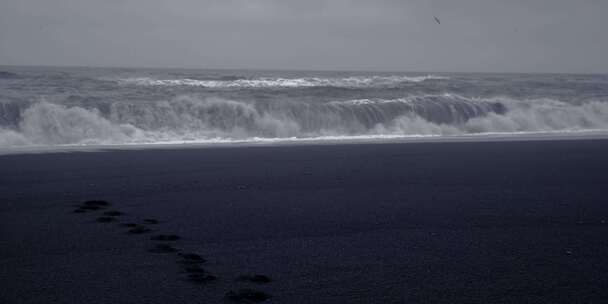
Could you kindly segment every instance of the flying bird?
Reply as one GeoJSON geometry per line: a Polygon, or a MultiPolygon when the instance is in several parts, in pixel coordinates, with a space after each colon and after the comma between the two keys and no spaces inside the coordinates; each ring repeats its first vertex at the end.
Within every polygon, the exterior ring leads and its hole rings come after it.
{"type": "Polygon", "coordinates": [[[437,24],[441,24],[440,19],[435,16],[434,17],[434,18],[437,23],[437,24]]]}

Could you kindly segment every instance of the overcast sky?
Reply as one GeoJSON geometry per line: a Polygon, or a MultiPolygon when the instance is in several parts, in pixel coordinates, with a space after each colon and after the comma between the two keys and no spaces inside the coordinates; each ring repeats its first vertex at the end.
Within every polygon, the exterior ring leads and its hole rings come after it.
{"type": "Polygon", "coordinates": [[[445,71],[512,72],[608,72],[608,0],[303,0],[0,0],[0,65],[51,65],[285,69],[445,71]],[[435,23],[433,16],[440,18],[441,24],[435,23]]]}

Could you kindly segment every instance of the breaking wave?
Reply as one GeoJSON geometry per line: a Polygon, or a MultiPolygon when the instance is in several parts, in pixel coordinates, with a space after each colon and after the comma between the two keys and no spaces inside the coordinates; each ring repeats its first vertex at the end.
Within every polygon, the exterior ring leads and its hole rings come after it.
{"type": "Polygon", "coordinates": [[[157,79],[145,77],[119,79],[118,82],[125,85],[152,86],[190,86],[210,88],[286,88],[327,87],[350,88],[385,87],[397,86],[402,83],[415,82],[421,82],[429,80],[437,80],[448,79],[448,77],[431,75],[425,76],[382,76],[360,77],[332,78],[320,78],[316,77],[298,78],[258,78],[254,79],[236,78],[225,77],[218,80],[201,80],[185,78],[183,79],[157,79]]]}
{"type": "Polygon", "coordinates": [[[340,101],[318,104],[287,102],[249,102],[216,98],[200,98],[193,96],[182,96],[166,101],[133,103],[123,102],[102,103],[95,105],[65,105],[43,101],[27,104],[0,103],[0,147],[65,145],[134,144],[174,142],[209,142],[364,137],[440,136],[492,133],[559,132],[594,130],[608,131],[608,102],[594,101],[578,104],[572,104],[550,99],[518,100],[506,98],[468,98],[453,94],[412,96],[396,99],[367,99],[340,101]]]}

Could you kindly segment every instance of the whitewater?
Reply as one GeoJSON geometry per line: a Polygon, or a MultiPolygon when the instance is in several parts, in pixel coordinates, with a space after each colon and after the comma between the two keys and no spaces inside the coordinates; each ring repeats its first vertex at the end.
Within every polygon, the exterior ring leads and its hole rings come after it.
{"type": "Polygon", "coordinates": [[[156,145],[166,143],[207,143],[280,142],[338,140],[362,140],[413,138],[452,138],[491,135],[523,136],[527,134],[550,134],[554,136],[577,133],[608,134],[608,76],[604,75],[409,73],[198,70],[0,67],[0,148],[124,145],[156,145]]]}

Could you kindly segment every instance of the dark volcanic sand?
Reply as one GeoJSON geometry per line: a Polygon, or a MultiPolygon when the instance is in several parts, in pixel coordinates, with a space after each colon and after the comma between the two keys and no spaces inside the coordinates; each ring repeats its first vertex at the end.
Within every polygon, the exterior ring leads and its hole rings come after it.
{"type": "Polygon", "coordinates": [[[223,303],[225,293],[250,288],[272,296],[264,303],[605,303],[608,295],[608,140],[583,140],[573,141],[322,145],[62,153],[0,156],[0,303],[223,303]],[[169,244],[184,253],[198,253],[207,261],[199,266],[183,266],[177,253],[158,254],[148,251],[159,243],[149,239],[158,234],[178,235],[180,239],[169,244]],[[107,200],[112,204],[103,210],[73,213],[84,200],[107,200]],[[189,283],[186,269],[199,268],[218,279],[199,284],[189,283]],[[94,220],[110,209],[125,212],[113,223],[98,223],[94,220]],[[257,284],[237,279],[244,275],[258,275],[271,277],[271,283],[257,284]],[[143,234],[130,234],[123,223],[137,223],[153,230],[143,234]],[[156,226],[143,223],[144,218],[158,219],[156,226]]]}

